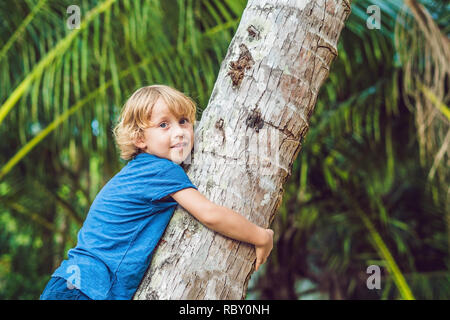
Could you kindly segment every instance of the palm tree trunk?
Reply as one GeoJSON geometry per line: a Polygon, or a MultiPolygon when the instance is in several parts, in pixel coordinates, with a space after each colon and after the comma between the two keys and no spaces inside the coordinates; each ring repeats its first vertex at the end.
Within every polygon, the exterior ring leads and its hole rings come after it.
{"type": "MultiPolygon", "coordinates": [[[[307,133],[319,90],[329,73],[331,63],[337,54],[337,42],[345,21],[350,13],[350,0],[299,0],[295,1],[279,0],[249,0],[236,33],[231,43],[218,75],[209,103],[195,132],[196,138],[193,155],[187,173],[203,194],[212,201],[236,211],[262,227],[269,227],[282,200],[283,185],[291,174],[292,165],[301,148],[301,142],[307,133]]],[[[254,246],[227,238],[206,228],[182,209],[178,207],[155,252],[151,265],[133,299],[245,299],[248,282],[254,270],[255,253],[254,246]]]]}

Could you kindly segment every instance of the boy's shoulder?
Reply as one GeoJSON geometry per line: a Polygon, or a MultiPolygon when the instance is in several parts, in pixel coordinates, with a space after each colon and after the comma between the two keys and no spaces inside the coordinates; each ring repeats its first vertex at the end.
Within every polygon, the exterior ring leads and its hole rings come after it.
{"type": "Polygon", "coordinates": [[[130,175],[134,176],[137,175],[143,178],[147,177],[156,176],[183,176],[186,174],[183,168],[179,165],[170,160],[146,153],[140,153],[127,164],[118,174],[118,176],[126,176],[130,175]]]}
{"type": "Polygon", "coordinates": [[[137,168],[145,166],[151,168],[157,169],[158,170],[162,168],[168,168],[176,164],[169,160],[164,158],[161,158],[157,156],[151,154],[145,153],[140,153],[133,158],[133,159],[128,162],[127,166],[131,168],[133,168],[137,167],[137,168]]]}

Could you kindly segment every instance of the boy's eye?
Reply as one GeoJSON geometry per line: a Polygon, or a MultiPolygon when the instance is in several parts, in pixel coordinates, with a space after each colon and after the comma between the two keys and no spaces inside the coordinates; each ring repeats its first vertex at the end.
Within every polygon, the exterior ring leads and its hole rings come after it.
{"type": "MultiPolygon", "coordinates": [[[[189,122],[187,118],[183,118],[180,120],[180,124],[184,124],[189,122]]],[[[167,122],[163,122],[161,123],[160,123],[159,127],[164,128],[168,127],[167,126],[167,122]]]]}

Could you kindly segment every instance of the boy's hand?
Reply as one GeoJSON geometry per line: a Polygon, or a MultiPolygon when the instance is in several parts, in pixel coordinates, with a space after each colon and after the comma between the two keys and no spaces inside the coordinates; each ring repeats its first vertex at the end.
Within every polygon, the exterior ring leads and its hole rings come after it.
{"type": "Polygon", "coordinates": [[[260,265],[266,262],[267,259],[273,247],[273,237],[274,233],[273,230],[269,229],[264,229],[266,238],[263,245],[255,245],[256,255],[256,262],[255,271],[257,271],[260,265]]]}

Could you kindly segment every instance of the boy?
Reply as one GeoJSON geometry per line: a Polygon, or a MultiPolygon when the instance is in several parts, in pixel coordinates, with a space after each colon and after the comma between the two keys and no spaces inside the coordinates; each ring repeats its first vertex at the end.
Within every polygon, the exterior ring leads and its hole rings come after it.
{"type": "Polygon", "coordinates": [[[210,202],[197,190],[179,164],[188,157],[193,147],[194,140],[193,127],[196,111],[195,103],[181,92],[164,85],[154,85],[138,89],[126,102],[114,131],[114,135],[123,159],[131,161],[103,187],[94,200],[84,223],[78,234],[78,246],[68,251],[68,260],[64,260],[53,274],[40,299],[131,299],[135,292],[150,263],[154,250],[171,218],[175,208],[178,204],[209,228],[233,239],[250,243],[255,245],[257,259],[256,270],[265,262],[273,247],[273,231],[259,227],[234,211],[210,202]]]}

